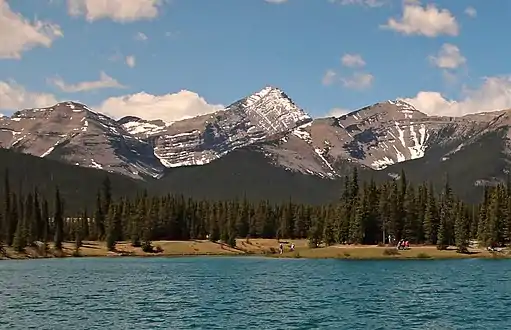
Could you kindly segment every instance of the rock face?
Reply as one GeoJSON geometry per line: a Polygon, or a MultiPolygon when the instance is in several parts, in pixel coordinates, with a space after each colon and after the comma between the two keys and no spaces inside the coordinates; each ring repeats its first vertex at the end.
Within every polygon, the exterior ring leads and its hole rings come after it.
{"type": "Polygon", "coordinates": [[[124,174],[132,177],[151,176],[156,178],[162,175],[164,168],[154,155],[152,147],[147,143],[136,138],[130,134],[119,124],[110,118],[92,111],[85,105],[72,102],[58,103],[52,107],[36,109],[27,109],[16,112],[13,116],[0,118],[0,146],[42,157],[46,157],[63,160],[79,166],[91,167],[124,174]]]}
{"type": "Polygon", "coordinates": [[[158,178],[164,175],[165,168],[208,164],[234,150],[250,146],[261,152],[275,165],[300,173],[328,178],[334,178],[343,174],[344,164],[351,163],[378,171],[402,162],[429,156],[428,162],[443,162],[468,146],[480,143],[480,138],[489,132],[508,132],[503,135],[505,149],[498,151],[505,155],[509,155],[511,111],[500,111],[457,117],[428,116],[402,100],[387,101],[369,106],[339,117],[319,118],[314,120],[300,108],[280,89],[268,86],[260,91],[238,101],[218,112],[178,121],[168,124],[160,120],[149,121],[131,116],[115,120],[92,111],[86,105],[70,102],[60,103],[52,107],[40,109],[27,109],[17,112],[11,117],[0,117],[0,146],[39,156],[60,159],[80,166],[93,167],[124,174],[136,178],[148,176],[158,178]]]}
{"type": "Polygon", "coordinates": [[[260,91],[236,102],[221,111],[215,113],[182,120],[166,126],[162,123],[154,123],[132,120],[124,120],[123,127],[140,138],[149,140],[154,147],[154,153],[166,167],[176,167],[190,165],[201,165],[206,164],[220,157],[233,150],[259,142],[267,140],[278,134],[284,134],[304,123],[312,121],[311,117],[293,103],[285,93],[276,88],[267,87],[260,91]]]}

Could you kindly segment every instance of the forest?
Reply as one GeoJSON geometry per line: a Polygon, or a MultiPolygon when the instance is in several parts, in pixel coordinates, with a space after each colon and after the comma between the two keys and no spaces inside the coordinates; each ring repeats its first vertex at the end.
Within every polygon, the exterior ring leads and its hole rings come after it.
{"type": "Polygon", "coordinates": [[[117,241],[129,241],[134,246],[149,252],[153,250],[152,242],[159,240],[177,240],[206,239],[223,242],[232,246],[236,245],[236,238],[265,238],[308,239],[311,247],[326,246],[336,244],[386,244],[389,236],[396,240],[405,239],[414,244],[431,244],[442,250],[454,244],[461,253],[467,250],[470,240],[475,239],[483,245],[501,246],[509,243],[511,239],[511,183],[486,188],[480,202],[475,205],[467,205],[452,192],[447,176],[442,191],[435,191],[432,185],[426,182],[416,186],[409,184],[403,171],[399,177],[380,184],[373,181],[361,182],[355,167],[350,175],[345,177],[342,195],[338,201],[320,206],[289,202],[277,204],[266,201],[250,202],[245,198],[221,201],[195,200],[178,195],[151,196],[143,190],[135,198],[123,197],[112,199],[112,184],[107,176],[97,190],[95,207],[91,210],[84,209],[78,214],[69,214],[66,210],[66,202],[56,187],[53,196],[42,196],[36,186],[30,191],[12,191],[7,171],[0,197],[0,243],[2,247],[8,245],[21,252],[28,246],[43,245],[45,252],[52,242],[55,250],[62,249],[62,241],[75,241],[77,250],[85,240],[105,241],[108,249],[114,251],[117,241]]]}

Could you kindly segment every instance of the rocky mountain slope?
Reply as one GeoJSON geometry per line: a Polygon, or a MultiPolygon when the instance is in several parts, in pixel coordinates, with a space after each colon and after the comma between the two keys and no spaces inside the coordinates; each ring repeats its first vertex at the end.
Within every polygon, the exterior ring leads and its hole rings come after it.
{"type": "Polygon", "coordinates": [[[80,166],[102,169],[134,177],[149,176],[157,178],[161,176],[164,168],[154,155],[152,147],[146,142],[136,138],[130,134],[116,121],[106,116],[92,111],[85,105],[73,102],[65,102],[46,108],[27,109],[16,112],[13,116],[0,118],[0,147],[7,148],[45,158],[58,159],[80,166]]]}
{"type": "MultiPolygon", "coordinates": [[[[501,111],[457,117],[429,116],[401,100],[381,102],[338,117],[313,119],[278,88],[266,87],[260,91],[238,101],[218,112],[169,123],[160,120],[150,121],[130,116],[115,120],[95,112],[82,104],[68,102],[42,109],[27,109],[16,112],[13,116],[0,118],[0,146],[42,157],[62,160],[80,166],[98,168],[138,178],[169,176],[169,169],[208,164],[238,149],[246,149],[259,154],[271,165],[294,173],[323,178],[336,178],[344,174],[347,166],[356,165],[380,175],[395,176],[399,168],[411,162],[415,171],[426,173],[429,167],[436,167],[440,173],[445,168],[461,167],[466,164],[452,165],[459,153],[476,147],[485,148],[484,141],[494,141],[496,135],[501,142],[495,151],[502,164],[501,168],[490,177],[502,176],[507,165],[510,151],[509,143],[511,111],[501,111]]],[[[481,174],[478,183],[490,179],[481,174]]]]}

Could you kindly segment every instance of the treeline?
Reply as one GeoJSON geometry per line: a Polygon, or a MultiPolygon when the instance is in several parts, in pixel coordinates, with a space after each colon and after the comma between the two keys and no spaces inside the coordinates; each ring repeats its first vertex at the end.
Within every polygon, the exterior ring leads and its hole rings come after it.
{"type": "Polygon", "coordinates": [[[437,193],[429,183],[415,186],[409,184],[404,173],[397,179],[378,185],[374,182],[359,182],[356,168],[351,175],[345,178],[342,196],[338,202],[319,206],[292,203],[272,204],[267,201],[251,202],[244,198],[226,201],[198,201],[178,195],[149,196],[145,191],[135,198],[112,199],[110,180],[106,178],[98,191],[94,209],[64,217],[65,205],[57,188],[50,204],[45,196],[40,196],[37,189],[24,194],[11,191],[7,174],[4,184],[0,228],[0,241],[20,251],[41,241],[46,248],[48,242],[53,241],[56,249],[61,249],[63,241],[75,241],[78,249],[84,240],[104,240],[112,251],[118,241],[130,241],[133,246],[140,246],[146,251],[153,250],[151,242],[157,240],[209,239],[235,246],[237,238],[276,238],[297,239],[308,238],[311,246],[342,244],[382,244],[405,239],[414,244],[423,243],[437,245],[440,250],[454,244],[464,252],[472,239],[477,239],[483,244],[499,245],[508,243],[511,239],[511,184],[486,189],[480,205],[467,205],[454,194],[447,179],[442,190],[437,193]]]}

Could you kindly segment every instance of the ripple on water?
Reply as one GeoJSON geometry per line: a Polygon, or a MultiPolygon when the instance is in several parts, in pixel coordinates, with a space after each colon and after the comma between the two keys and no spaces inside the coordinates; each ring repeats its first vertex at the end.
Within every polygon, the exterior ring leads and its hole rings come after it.
{"type": "Polygon", "coordinates": [[[2,261],[0,271],[0,324],[13,329],[273,329],[502,329],[508,328],[511,303],[511,285],[506,276],[511,271],[511,262],[499,260],[395,261],[347,262],[335,260],[278,260],[258,258],[102,259],[90,259],[39,260],[23,262],[2,261]]]}

